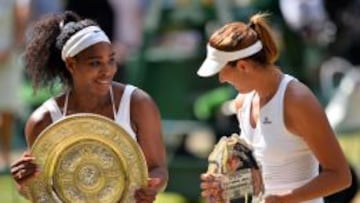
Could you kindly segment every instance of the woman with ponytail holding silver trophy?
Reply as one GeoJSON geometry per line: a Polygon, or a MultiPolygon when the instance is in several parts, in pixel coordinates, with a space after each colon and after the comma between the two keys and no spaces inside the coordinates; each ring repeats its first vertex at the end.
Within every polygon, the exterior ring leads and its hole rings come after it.
{"type": "Polygon", "coordinates": [[[234,135],[228,138],[224,137],[215,147],[209,158],[209,171],[201,175],[202,196],[212,202],[235,202],[294,203],[302,202],[311,203],[324,203],[323,197],[341,190],[349,186],[351,182],[349,168],[343,153],[329,124],[323,109],[309,88],[292,76],[285,74],[274,64],[278,57],[278,51],[270,29],[265,19],[268,14],[256,14],[251,17],[249,23],[236,22],[228,23],[213,33],[208,41],[207,56],[197,73],[200,77],[208,77],[217,74],[220,82],[230,84],[240,92],[233,103],[236,110],[241,131],[241,136],[234,135]],[[231,184],[240,186],[229,188],[229,173],[218,168],[229,167],[229,149],[234,150],[229,140],[234,139],[253,152],[246,157],[253,157],[257,160],[248,168],[253,171],[260,171],[261,176],[257,178],[253,174],[250,181],[254,198],[245,200],[244,195],[235,197],[229,196],[230,193],[242,194],[244,179],[240,176],[238,181],[230,180],[231,184]],[[264,186],[263,191],[257,192],[256,188],[261,188],[261,181],[264,186]],[[226,145],[228,150],[220,150],[222,145],[226,145]],[[215,166],[211,166],[214,161],[216,162],[215,166]],[[319,171],[319,164],[323,170],[319,171]]]}
{"type": "Polygon", "coordinates": [[[73,12],[66,11],[60,14],[55,14],[45,17],[35,24],[29,43],[26,48],[25,57],[26,68],[30,75],[35,89],[41,86],[52,86],[60,82],[63,86],[65,91],[59,95],[48,100],[33,112],[26,124],[25,132],[29,150],[12,164],[11,171],[20,192],[34,202],[133,202],[150,203],[154,201],[158,192],[162,191],[166,185],[168,176],[165,149],[161,136],[161,122],[160,114],[156,105],[149,95],[140,89],[130,85],[113,82],[113,77],[117,70],[114,51],[110,41],[101,28],[93,21],[89,19],[82,19],[73,12]],[[35,185],[27,183],[35,180],[41,184],[35,185]]]}

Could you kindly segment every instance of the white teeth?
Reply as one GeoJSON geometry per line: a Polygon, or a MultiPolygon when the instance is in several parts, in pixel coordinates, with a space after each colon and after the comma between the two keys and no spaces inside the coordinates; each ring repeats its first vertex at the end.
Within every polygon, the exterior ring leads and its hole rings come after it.
{"type": "Polygon", "coordinates": [[[98,81],[99,83],[104,84],[109,84],[109,81],[98,81]]]}

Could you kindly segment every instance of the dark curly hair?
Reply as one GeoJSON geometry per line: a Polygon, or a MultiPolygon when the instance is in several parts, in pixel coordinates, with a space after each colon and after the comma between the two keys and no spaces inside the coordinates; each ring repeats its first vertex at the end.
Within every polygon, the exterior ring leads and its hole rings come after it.
{"type": "Polygon", "coordinates": [[[71,11],[66,11],[59,14],[54,14],[48,15],[39,20],[34,26],[32,32],[30,35],[30,39],[25,49],[25,65],[27,73],[30,75],[33,83],[33,87],[35,91],[42,86],[51,88],[59,81],[66,86],[71,87],[72,85],[72,79],[70,74],[66,68],[65,62],[61,58],[61,51],[65,43],[73,34],[86,27],[93,25],[97,25],[97,23],[88,19],[83,20],[75,13],[71,11]]]}

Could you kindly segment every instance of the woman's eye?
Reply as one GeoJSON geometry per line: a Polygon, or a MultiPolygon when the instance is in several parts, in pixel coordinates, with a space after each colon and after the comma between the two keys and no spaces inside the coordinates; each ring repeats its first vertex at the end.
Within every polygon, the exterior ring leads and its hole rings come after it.
{"type": "Polygon", "coordinates": [[[115,65],[116,63],[116,62],[115,58],[111,58],[109,61],[110,66],[111,65],[115,65]]]}
{"type": "Polygon", "coordinates": [[[95,67],[97,67],[101,65],[102,64],[98,61],[92,61],[91,63],[90,61],[90,66],[95,67]]]}

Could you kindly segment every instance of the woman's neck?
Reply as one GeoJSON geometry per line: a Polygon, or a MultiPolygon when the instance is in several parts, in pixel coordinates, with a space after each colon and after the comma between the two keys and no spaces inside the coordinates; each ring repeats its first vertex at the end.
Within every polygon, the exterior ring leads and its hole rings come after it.
{"type": "Polygon", "coordinates": [[[71,89],[68,93],[68,111],[76,113],[86,112],[89,113],[96,113],[103,109],[110,104],[110,106],[112,102],[111,100],[110,91],[106,94],[101,96],[97,95],[90,94],[89,92],[79,91],[75,89],[71,89]]]}
{"type": "Polygon", "coordinates": [[[283,76],[283,73],[275,66],[271,66],[261,70],[263,71],[260,76],[258,81],[261,81],[258,86],[255,90],[259,99],[260,105],[261,106],[265,105],[268,101],[270,101],[277,91],[280,83],[283,76]]]}

